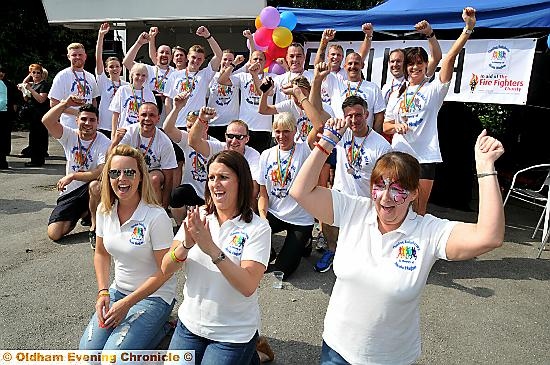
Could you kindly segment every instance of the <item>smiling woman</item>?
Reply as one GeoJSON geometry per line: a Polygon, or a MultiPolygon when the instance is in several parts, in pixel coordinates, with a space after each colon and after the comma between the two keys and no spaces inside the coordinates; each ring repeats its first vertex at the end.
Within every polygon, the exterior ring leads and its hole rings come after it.
{"type": "Polygon", "coordinates": [[[248,163],[239,152],[226,150],[214,155],[208,162],[208,179],[205,194],[206,208],[192,208],[175,238],[170,252],[165,255],[162,265],[163,272],[168,275],[183,267],[186,273],[186,280],[183,292],[185,299],[178,311],[179,321],[169,349],[195,350],[196,363],[243,364],[258,363],[256,348],[260,318],[257,289],[268,263],[271,240],[271,231],[268,223],[252,212],[252,179],[248,163]]]}
{"type": "Polygon", "coordinates": [[[142,152],[122,143],[114,148],[108,158],[104,168],[102,177],[101,202],[97,212],[96,233],[96,243],[94,263],[98,289],[95,311],[80,341],[79,349],[95,350],[154,349],[166,334],[164,327],[175,303],[176,279],[162,273],[160,269],[162,259],[170,246],[173,237],[171,221],[163,208],[159,206],[151,184],[142,152]],[[111,259],[115,261],[114,282],[109,286],[111,259]]]}

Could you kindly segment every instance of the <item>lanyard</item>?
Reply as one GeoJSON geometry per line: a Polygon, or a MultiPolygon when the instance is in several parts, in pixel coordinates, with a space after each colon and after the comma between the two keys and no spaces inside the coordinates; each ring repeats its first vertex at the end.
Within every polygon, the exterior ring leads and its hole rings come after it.
{"type": "Polygon", "coordinates": [[[186,78],[185,82],[182,82],[180,86],[180,90],[181,92],[186,91],[193,91],[195,87],[195,80],[196,74],[191,78],[192,82],[190,83],[189,79],[189,75],[188,68],[186,68],[185,71],[186,78]]]}
{"type": "MultiPolygon", "coordinates": [[[[153,132],[153,136],[150,139],[148,145],[145,149],[143,153],[144,156],[146,156],[151,146],[156,135],[156,126],[153,132]]],[[[140,148],[141,143],[138,143],[137,149],[139,150],[140,148]]],[[[141,128],[140,130],[140,140],[141,138],[141,128]]]]}
{"type": "Polygon", "coordinates": [[[359,148],[355,149],[355,136],[352,135],[351,144],[348,151],[347,156],[348,164],[349,162],[350,167],[354,165],[354,163],[357,159],[357,158],[360,154],[360,152],[364,145],[366,140],[370,133],[371,129],[371,128],[367,126],[368,130],[359,148]]]}
{"type": "Polygon", "coordinates": [[[76,156],[75,157],[75,161],[82,167],[83,167],[87,164],[88,154],[91,148],[97,137],[97,134],[96,134],[86,150],[83,152],[84,148],[83,147],[79,136],[77,137],[78,139],[78,144],[79,150],[76,156]]]}
{"type": "Polygon", "coordinates": [[[401,103],[401,110],[406,113],[408,113],[411,106],[413,102],[415,97],[419,91],[423,86],[425,83],[427,79],[424,79],[420,85],[419,85],[409,101],[408,99],[407,101],[407,96],[409,85],[407,83],[407,87],[404,93],[404,98],[401,103]]]}
{"type": "Polygon", "coordinates": [[[75,80],[77,84],[78,95],[80,95],[83,97],[87,96],[86,95],[86,86],[87,82],[86,79],[86,75],[84,71],[82,71],[83,73],[83,83],[81,84],[80,80],[77,75],[75,70],[73,69],[72,71],[75,78],[75,80]]]}
{"type": "Polygon", "coordinates": [[[118,87],[113,80],[111,80],[113,91],[113,92],[111,99],[116,93],[116,92],[121,85],[122,80],[119,80],[118,85],[118,87]]]}
{"type": "Polygon", "coordinates": [[[294,154],[296,145],[294,145],[291,150],[290,155],[288,161],[284,167],[284,169],[281,168],[280,149],[278,145],[277,150],[277,157],[278,175],[277,177],[281,186],[281,187],[285,187],[288,177],[292,161],[293,155],[294,154]],[[283,179],[283,175],[284,173],[284,177],[283,179]]]}
{"type": "Polygon", "coordinates": [[[164,82],[166,79],[170,71],[170,69],[169,67],[160,80],[159,80],[158,76],[159,68],[157,65],[155,68],[155,74],[154,89],[157,91],[163,91],[164,89],[164,82]]]}
{"type": "Polygon", "coordinates": [[[347,89],[346,97],[353,96],[357,95],[357,93],[361,86],[363,80],[361,79],[358,84],[356,88],[354,93],[351,92],[351,85],[349,79],[347,82],[347,89]]]}
{"type": "Polygon", "coordinates": [[[133,84],[132,87],[132,93],[135,103],[133,104],[133,108],[137,114],[139,112],[139,108],[143,102],[144,100],[144,89],[142,86],[141,93],[141,98],[139,101],[136,95],[136,90],[133,84]]]}

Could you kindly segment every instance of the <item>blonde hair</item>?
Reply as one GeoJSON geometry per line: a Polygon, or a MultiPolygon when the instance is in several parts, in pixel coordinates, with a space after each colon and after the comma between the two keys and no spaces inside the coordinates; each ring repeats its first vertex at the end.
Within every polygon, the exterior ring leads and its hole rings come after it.
{"type": "Polygon", "coordinates": [[[141,71],[145,73],[146,77],[146,83],[149,77],[147,68],[144,64],[140,63],[135,63],[130,70],[130,80],[133,84],[133,77],[136,72],[141,71]]]}
{"type": "Polygon", "coordinates": [[[67,46],[67,51],[69,54],[71,50],[76,49],[81,49],[85,51],[85,48],[83,44],[79,43],[72,43],[67,46]]]}
{"type": "Polygon", "coordinates": [[[284,112],[275,115],[274,120],[272,127],[272,130],[279,129],[292,131],[296,131],[296,120],[292,113],[288,112],[284,112]]]}
{"type": "Polygon", "coordinates": [[[142,153],[136,149],[126,144],[118,144],[110,153],[104,166],[101,177],[101,193],[102,213],[110,213],[117,197],[111,186],[108,174],[110,169],[112,160],[114,156],[124,156],[133,158],[136,160],[141,179],[138,188],[141,200],[148,204],[156,205],[160,205],[152,186],[146,164],[142,153]]]}

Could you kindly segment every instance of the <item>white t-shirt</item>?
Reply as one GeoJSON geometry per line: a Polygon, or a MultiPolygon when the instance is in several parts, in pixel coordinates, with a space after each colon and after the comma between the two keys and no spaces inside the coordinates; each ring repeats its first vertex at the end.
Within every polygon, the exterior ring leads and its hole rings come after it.
{"type": "MultiPolygon", "coordinates": [[[[92,100],[100,95],[99,89],[94,76],[86,70],[73,72],[72,68],[70,67],[58,72],[53,80],[51,88],[48,95],[48,99],[55,99],[59,101],[65,99],[71,95],[77,95],[85,97],[85,103],[92,103],[92,100]]],[[[60,118],[61,124],[70,128],[77,128],[76,116],[65,113],[63,113],[60,118]]],[[[78,107],[73,107],[73,109],[78,110],[78,107]]]]}
{"type": "Polygon", "coordinates": [[[429,215],[420,216],[410,210],[402,225],[394,231],[382,235],[378,228],[376,211],[372,199],[351,196],[332,190],[334,213],[334,225],[340,227],[337,249],[333,264],[336,279],[325,316],[323,338],[328,345],[351,364],[411,364],[419,357],[421,350],[419,305],[422,291],[432,266],[437,259],[446,259],[445,251],[448,238],[456,223],[429,215]]]}
{"type": "MultiPolygon", "coordinates": [[[[64,150],[66,161],[66,175],[80,171],[89,171],[94,169],[100,165],[105,163],[108,149],[110,145],[110,141],[106,136],[97,131],[95,140],[91,141],[84,141],[79,138],[77,129],[73,129],[63,126],[62,136],[58,140],[64,150]]],[[[67,185],[65,190],[60,193],[60,195],[66,194],[85,184],[83,181],[74,180],[67,185]]]]}
{"type": "MultiPolygon", "coordinates": [[[[293,99],[288,99],[275,104],[275,107],[278,113],[289,112],[293,115],[297,122],[295,138],[295,142],[302,143],[307,142],[307,138],[310,131],[312,130],[313,126],[311,122],[307,116],[304,110],[297,106],[293,99]]],[[[322,103],[323,110],[327,112],[333,118],[335,117],[334,112],[330,105],[322,103]]]]}
{"type": "Polygon", "coordinates": [[[143,153],[145,152],[144,157],[149,171],[156,169],[161,169],[161,170],[178,168],[174,149],[171,141],[167,135],[157,127],[155,133],[152,143],[150,138],[142,137],[140,133],[140,124],[137,123],[126,127],[126,133],[119,144],[127,144],[137,149],[143,153]]]}
{"type": "MultiPolygon", "coordinates": [[[[245,146],[244,153],[244,157],[248,162],[253,180],[258,181],[260,172],[259,168],[260,158],[260,153],[252,147],[245,146]]],[[[210,148],[210,155],[205,158],[209,158],[215,154],[222,151],[226,149],[226,144],[220,141],[214,140],[207,140],[210,148]]]]}
{"type": "Polygon", "coordinates": [[[289,71],[283,74],[278,75],[274,78],[275,102],[280,102],[289,99],[290,97],[282,92],[282,85],[290,83],[294,79],[299,76],[303,76],[307,78],[311,85],[313,78],[313,72],[309,70],[305,70],[300,73],[296,73],[289,71]]]}
{"type": "Polygon", "coordinates": [[[436,77],[434,81],[424,83],[420,89],[416,86],[408,88],[406,92],[407,96],[407,102],[410,102],[409,112],[405,114],[400,113],[400,107],[404,100],[404,93],[400,98],[397,93],[393,93],[390,97],[387,110],[385,116],[385,120],[395,120],[395,122],[407,122],[409,129],[406,134],[393,134],[392,145],[394,150],[408,153],[417,158],[420,163],[434,163],[442,161],[439,145],[437,125],[437,115],[447,93],[451,82],[443,83],[436,77]],[[405,115],[407,119],[406,121],[401,117],[405,115]]]}
{"type": "Polygon", "coordinates": [[[344,117],[344,113],[342,109],[342,104],[348,96],[356,95],[362,97],[367,102],[369,114],[367,121],[368,126],[373,128],[374,115],[385,110],[386,106],[380,88],[376,84],[366,80],[362,80],[358,82],[348,81],[350,80],[339,81],[334,75],[330,74],[326,77],[325,81],[329,90],[335,90],[331,100],[331,105],[337,117],[342,118],[344,117]]]}
{"type": "Polygon", "coordinates": [[[164,93],[167,82],[170,76],[174,73],[175,69],[171,66],[164,70],[155,65],[155,66],[144,64],[147,69],[148,73],[148,82],[147,84],[149,89],[160,94],[164,93]]]}
{"type": "MultiPolygon", "coordinates": [[[[162,207],[147,204],[141,200],[129,221],[121,223],[117,214],[118,200],[115,200],[115,204],[109,214],[102,213],[102,204],[97,209],[96,232],[97,236],[102,238],[106,251],[114,258],[114,280],[110,287],[128,295],[137,290],[144,282],[155,274],[160,269],[154,255],[154,251],[170,248],[173,240],[172,222],[162,207]]],[[[175,297],[176,289],[176,277],[174,276],[169,279],[156,291],[148,297],[161,297],[166,303],[171,304],[175,297]]]]}
{"type": "MultiPolygon", "coordinates": [[[[239,119],[247,123],[250,131],[272,131],[272,123],[273,117],[270,115],[263,115],[258,112],[260,97],[261,96],[256,94],[256,89],[252,77],[249,73],[241,73],[231,75],[231,81],[233,85],[240,90],[241,97],[239,111],[239,119]]],[[[273,100],[273,96],[268,96],[267,99],[268,104],[272,104],[273,100]]],[[[260,74],[259,76],[260,80],[270,75],[260,74]]]]}
{"type": "MultiPolygon", "coordinates": [[[[190,184],[194,189],[197,195],[204,200],[205,184],[207,180],[207,167],[208,157],[202,155],[189,146],[188,139],[188,132],[181,130],[181,140],[176,144],[184,151],[184,164],[181,184],[190,184]]],[[[208,137],[210,141],[216,141],[218,140],[212,137],[208,137]]]]}
{"type": "Polygon", "coordinates": [[[289,190],[294,182],[299,170],[311,152],[308,143],[296,143],[294,150],[284,151],[280,150],[278,145],[270,148],[262,152],[260,156],[260,176],[257,184],[266,186],[266,188],[269,200],[268,211],[281,220],[288,223],[296,225],[305,226],[314,224],[314,220],[312,216],[295,201],[289,194],[289,190]],[[278,153],[280,153],[280,167],[282,171],[279,170],[278,157],[278,153]],[[288,166],[291,156],[290,167],[288,166]],[[280,184],[282,180],[285,184],[280,184]]]}
{"type": "MultiPolygon", "coordinates": [[[[332,89],[331,86],[330,81],[327,85],[326,79],[322,81],[321,88],[321,98],[322,102],[333,105],[332,104],[332,99],[333,95],[336,91],[336,89],[332,89]]],[[[331,74],[335,76],[340,82],[344,82],[347,78],[347,73],[344,68],[340,68],[338,72],[331,71],[331,74]]],[[[341,109],[341,105],[337,107],[341,109]]]]}
{"type": "MultiPolygon", "coordinates": [[[[235,343],[247,343],[259,329],[260,315],[257,291],[249,297],[243,295],[229,283],[220,271],[217,265],[213,264],[211,258],[196,245],[189,250],[185,266],[186,279],[183,294],[185,299],[178,310],[178,315],[183,324],[194,334],[215,341],[235,343]]],[[[206,216],[213,241],[226,255],[226,259],[240,266],[242,261],[255,261],[267,267],[269,259],[271,243],[271,230],[268,222],[254,214],[250,224],[240,220],[240,216],[225,222],[220,226],[218,220],[214,214],[206,216]]],[[[184,230],[180,229],[176,235],[175,240],[184,241],[184,230]]]]}
{"type": "Polygon", "coordinates": [[[401,77],[397,79],[392,76],[386,83],[382,86],[381,91],[386,104],[388,103],[390,96],[393,92],[399,92],[399,90],[404,81],[404,76],[401,77]]]}
{"type": "Polygon", "coordinates": [[[128,84],[119,88],[115,94],[110,104],[109,109],[112,112],[119,112],[118,127],[121,128],[125,128],[130,125],[134,124],[138,122],[138,114],[139,106],[144,102],[151,102],[156,104],[156,100],[152,92],[145,84],[141,90],[135,90],[132,85],[128,84]]]}
{"type": "Polygon", "coordinates": [[[99,128],[104,130],[111,131],[112,129],[112,113],[109,109],[110,104],[115,94],[119,87],[123,85],[128,85],[129,83],[121,79],[119,82],[114,82],[103,73],[96,75],[97,83],[100,91],[100,95],[101,99],[99,105],[99,128]]]}
{"type": "Polygon", "coordinates": [[[238,119],[239,113],[239,88],[234,85],[222,85],[218,84],[219,72],[217,72],[211,82],[209,87],[208,106],[216,109],[217,116],[209,122],[209,126],[226,126],[232,121],[238,119]]]}
{"type": "Polygon", "coordinates": [[[351,195],[367,197],[371,198],[370,185],[370,177],[376,161],[380,157],[384,154],[391,151],[391,146],[386,139],[370,128],[367,137],[352,138],[353,135],[350,129],[346,130],[341,141],[336,146],[337,160],[333,188],[351,195]],[[353,153],[354,157],[350,159],[351,153],[352,140],[354,144],[353,153]],[[350,160],[354,162],[350,166],[350,160]]]}
{"type": "Polygon", "coordinates": [[[166,96],[173,100],[176,95],[184,91],[190,91],[190,95],[186,104],[179,113],[176,122],[177,127],[186,127],[186,117],[190,111],[195,111],[206,105],[206,98],[210,83],[216,72],[212,68],[211,62],[206,67],[196,72],[188,72],[187,69],[174,72],[168,79],[164,92],[166,96]]]}

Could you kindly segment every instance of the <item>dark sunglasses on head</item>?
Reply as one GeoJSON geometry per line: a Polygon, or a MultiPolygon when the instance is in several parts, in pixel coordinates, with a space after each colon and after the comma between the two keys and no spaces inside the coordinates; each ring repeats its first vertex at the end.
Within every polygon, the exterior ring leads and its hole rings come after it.
{"type": "Polygon", "coordinates": [[[247,136],[245,135],[237,134],[233,134],[227,133],[225,134],[227,139],[234,139],[241,140],[245,138],[247,136]]]}
{"type": "Polygon", "coordinates": [[[114,179],[118,178],[123,174],[127,177],[131,179],[135,178],[136,172],[136,170],[132,169],[126,169],[120,170],[116,169],[112,169],[108,171],[108,174],[109,178],[114,179]]]}

